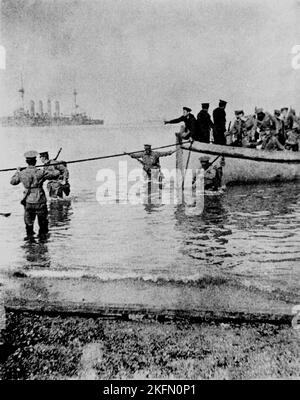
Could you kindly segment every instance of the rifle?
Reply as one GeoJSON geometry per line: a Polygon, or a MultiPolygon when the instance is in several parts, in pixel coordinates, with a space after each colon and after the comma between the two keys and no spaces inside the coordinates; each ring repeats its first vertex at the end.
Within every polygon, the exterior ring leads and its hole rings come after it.
{"type": "MultiPolygon", "coordinates": [[[[52,161],[56,161],[60,154],[62,150],[62,148],[60,148],[55,158],[54,157],[52,161]]],[[[65,167],[67,167],[67,163],[63,161],[58,162],[63,165],[65,167]]]]}
{"type": "Polygon", "coordinates": [[[58,152],[56,156],[53,160],[56,161],[60,154],[62,150],[62,147],[61,147],[58,152]]]}
{"type": "Polygon", "coordinates": [[[209,163],[209,167],[213,165],[222,155],[220,153],[213,161],[209,163]]]}

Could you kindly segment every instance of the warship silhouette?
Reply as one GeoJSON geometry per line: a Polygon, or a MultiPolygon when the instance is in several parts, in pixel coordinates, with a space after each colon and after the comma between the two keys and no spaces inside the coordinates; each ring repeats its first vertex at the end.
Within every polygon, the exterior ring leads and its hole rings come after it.
{"type": "Polygon", "coordinates": [[[74,100],[74,112],[70,115],[63,115],[60,111],[60,105],[59,101],[55,101],[55,110],[52,114],[52,103],[50,99],[47,100],[47,112],[44,112],[42,100],[39,100],[38,112],[35,111],[35,102],[30,99],[29,109],[25,109],[24,99],[25,91],[23,85],[23,81],[21,76],[21,87],[18,91],[21,96],[22,106],[14,111],[12,116],[1,117],[0,120],[2,126],[30,126],[34,127],[49,126],[78,125],[103,125],[105,120],[99,119],[92,119],[91,117],[87,116],[85,112],[78,112],[79,107],[77,103],[77,92],[75,88],[73,92],[74,100]]]}

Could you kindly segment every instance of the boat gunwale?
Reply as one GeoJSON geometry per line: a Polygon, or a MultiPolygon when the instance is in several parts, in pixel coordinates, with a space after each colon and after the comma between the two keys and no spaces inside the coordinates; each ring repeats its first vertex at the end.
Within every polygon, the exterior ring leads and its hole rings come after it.
{"type": "MultiPolygon", "coordinates": [[[[244,148],[239,148],[239,153],[235,151],[238,149],[231,146],[216,145],[212,144],[209,145],[211,148],[213,146],[224,149],[223,151],[216,149],[217,150],[202,148],[195,147],[194,143],[191,147],[189,143],[187,145],[183,144],[180,147],[184,150],[213,155],[223,155],[224,157],[233,158],[245,159],[253,161],[262,162],[268,162],[279,163],[286,164],[284,163],[293,164],[300,164],[300,159],[299,154],[294,154],[299,158],[292,158],[293,154],[284,154],[290,156],[287,158],[277,158],[272,157],[274,151],[267,151],[255,149],[244,148]],[[263,152],[263,157],[254,155],[244,154],[240,152],[241,149],[247,153],[255,151],[259,152],[263,152]],[[233,150],[234,152],[229,152],[233,150]]],[[[208,145],[200,142],[198,143],[202,145],[208,146],[208,145]]],[[[291,153],[296,153],[295,151],[291,153]]]]}

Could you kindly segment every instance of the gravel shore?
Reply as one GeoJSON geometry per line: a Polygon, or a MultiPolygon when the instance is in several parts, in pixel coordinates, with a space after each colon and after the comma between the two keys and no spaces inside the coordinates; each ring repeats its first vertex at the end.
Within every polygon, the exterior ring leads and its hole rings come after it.
{"type": "Polygon", "coordinates": [[[300,375],[300,334],[288,325],[277,326],[268,324],[253,325],[245,324],[190,323],[186,321],[159,322],[155,320],[144,320],[128,321],[93,318],[51,316],[9,312],[7,316],[7,324],[4,334],[5,346],[1,348],[0,375],[2,380],[17,379],[41,380],[70,379],[240,379],[298,379],[300,375]]]}

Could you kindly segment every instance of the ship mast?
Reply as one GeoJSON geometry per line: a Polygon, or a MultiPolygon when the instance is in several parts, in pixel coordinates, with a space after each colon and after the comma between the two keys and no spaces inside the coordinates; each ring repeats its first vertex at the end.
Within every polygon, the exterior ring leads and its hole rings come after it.
{"type": "Polygon", "coordinates": [[[25,91],[23,85],[23,77],[21,73],[21,87],[18,91],[20,94],[21,92],[22,105],[23,110],[24,108],[24,95],[25,91]]]}
{"type": "Polygon", "coordinates": [[[74,97],[74,101],[75,115],[77,114],[77,110],[78,106],[76,101],[76,97],[78,93],[77,92],[75,88],[73,92],[74,97]]]}

